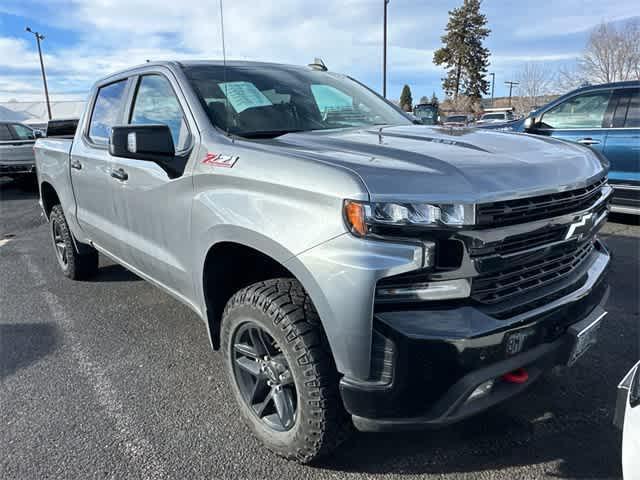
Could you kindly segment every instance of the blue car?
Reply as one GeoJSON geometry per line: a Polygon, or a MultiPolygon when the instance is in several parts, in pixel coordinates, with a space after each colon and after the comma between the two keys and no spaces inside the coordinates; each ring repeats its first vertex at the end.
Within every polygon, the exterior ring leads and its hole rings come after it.
{"type": "Polygon", "coordinates": [[[485,128],[532,133],[580,143],[601,152],[610,162],[609,181],[615,189],[612,205],[612,211],[640,215],[640,80],[583,87],[568,93],[532,113],[524,119],[499,125],[488,125],[479,128],[485,128]]]}

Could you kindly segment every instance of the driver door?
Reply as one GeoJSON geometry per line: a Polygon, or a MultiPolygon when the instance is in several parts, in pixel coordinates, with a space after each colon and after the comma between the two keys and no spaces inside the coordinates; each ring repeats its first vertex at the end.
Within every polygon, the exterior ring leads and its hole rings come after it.
{"type": "Polygon", "coordinates": [[[124,240],[130,248],[133,267],[182,297],[191,298],[193,285],[190,264],[191,206],[193,194],[193,185],[191,177],[184,174],[188,160],[193,152],[196,138],[192,132],[197,132],[193,119],[187,117],[177,93],[178,87],[167,73],[155,70],[134,79],[135,87],[129,101],[125,123],[136,125],[153,124],[164,124],[168,126],[172,134],[176,155],[170,163],[164,163],[112,156],[113,168],[119,175],[114,192],[117,215],[125,221],[124,240]]]}

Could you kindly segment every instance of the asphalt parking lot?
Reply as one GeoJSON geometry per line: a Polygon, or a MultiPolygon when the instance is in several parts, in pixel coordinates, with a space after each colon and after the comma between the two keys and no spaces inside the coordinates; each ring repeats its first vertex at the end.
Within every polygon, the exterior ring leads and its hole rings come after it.
{"type": "Polygon", "coordinates": [[[480,416],[444,430],[401,434],[357,434],[334,455],[319,466],[302,466],[278,458],[261,447],[236,416],[236,407],[226,384],[219,355],[210,350],[204,325],[189,309],[122,268],[102,258],[100,274],[89,282],[72,282],[59,274],[35,192],[22,192],[10,182],[0,178],[0,479],[72,478],[400,478],[410,476],[433,478],[620,478],[621,433],[612,426],[616,384],[639,357],[640,228],[631,217],[613,217],[602,233],[614,256],[611,272],[612,290],[608,306],[609,316],[600,333],[600,343],[573,368],[558,375],[549,375],[522,396],[480,416]]]}

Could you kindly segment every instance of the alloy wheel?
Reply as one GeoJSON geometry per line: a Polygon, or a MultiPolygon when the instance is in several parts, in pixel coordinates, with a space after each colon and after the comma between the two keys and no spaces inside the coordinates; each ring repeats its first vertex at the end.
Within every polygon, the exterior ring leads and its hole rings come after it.
{"type": "Polygon", "coordinates": [[[297,414],[297,393],[293,376],[287,361],[275,339],[261,326],[253,322],[246,322],[238,327],[234,335],[232,346],[232,359],[235,381],[246,404],[256,416],[268,426],[277,431],[285,431],[291,429],[295,423],[297,414]]]}

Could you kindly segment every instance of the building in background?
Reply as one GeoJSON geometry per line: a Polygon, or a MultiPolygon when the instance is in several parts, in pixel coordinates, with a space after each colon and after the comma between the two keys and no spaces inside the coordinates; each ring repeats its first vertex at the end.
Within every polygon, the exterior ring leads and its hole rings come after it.
{"type": "MultiPolygon", "coordinates": [[[[47,124],[48,118],[46,105],[44,101],[27,102],[23,101],[10,101],[8,102],[0,102],[0,121],[15,121],[24,123],[34,128],[45,129],[47,124]]],[[[66,100],[62,101],[51,101],[52,119],[78,119],[84,110],[85,101],[71,100],[66,100]]]]}

